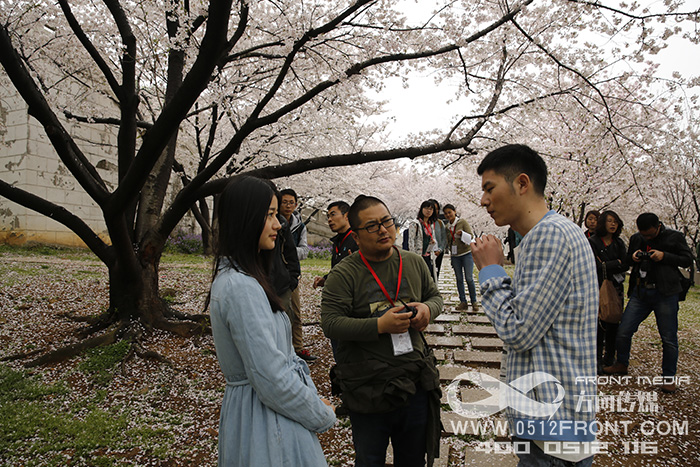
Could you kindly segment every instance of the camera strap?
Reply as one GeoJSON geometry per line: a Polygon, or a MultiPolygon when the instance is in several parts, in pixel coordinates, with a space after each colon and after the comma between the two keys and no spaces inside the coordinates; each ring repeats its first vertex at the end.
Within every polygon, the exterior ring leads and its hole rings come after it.
{"type": "Polygon", "coordinates": [[[397,247],[393,246],[399,256],[399,263],[398,280],[395,299],[394,297],[393,301],[388,292],[374,270],[364,256],[361,251],[358,251],[362,260],[368,269],[371,273],[385,296],[392,306],[396,306],[395,303],[399,298],[399,294],[402,277],[402,270],[403,264],[402,257],[397,247]]]}

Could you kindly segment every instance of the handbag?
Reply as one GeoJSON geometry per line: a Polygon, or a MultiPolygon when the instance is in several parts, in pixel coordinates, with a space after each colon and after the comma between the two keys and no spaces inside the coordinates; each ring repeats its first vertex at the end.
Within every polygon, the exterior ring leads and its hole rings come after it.
{"type": "Polygon", "coordinates": [[[616,324],[620,322],[622,317],[623,312],[621,300],[611,280],[607,278],[605,265],[603,265],[603,275],[604,279],[600,288],[599,299],[599,317],[601,321],[608,323],[616,324]]]}

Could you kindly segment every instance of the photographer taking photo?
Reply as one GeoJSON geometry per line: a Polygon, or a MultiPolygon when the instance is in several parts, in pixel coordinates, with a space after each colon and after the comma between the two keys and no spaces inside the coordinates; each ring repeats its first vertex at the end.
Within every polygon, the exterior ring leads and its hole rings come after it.
{"type": "Polygon", "coordinates": [[[679,295],[682,291],[680,267],[688,267],[692,262],[692,254],[682,233],[665,227],[656,214],[650,213],[643,213],[635,220],[639,231],[631,237],[627,257],[627,263],[632,265],[628,291],[629,300],[618,329],[616,342],[617,362],[603,369],[606,374],[627,374],[632,337],[642,322],[654,311],[663,349],[662,372],[665,381],[660,390],[671,394],[677,390],[672,377],[676,375],[678,355],[678,340],[677,336],[678,324],[679,295]]]}

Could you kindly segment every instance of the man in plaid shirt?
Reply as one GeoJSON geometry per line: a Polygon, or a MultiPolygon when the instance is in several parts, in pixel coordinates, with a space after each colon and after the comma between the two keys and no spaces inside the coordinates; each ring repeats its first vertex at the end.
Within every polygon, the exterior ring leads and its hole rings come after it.
{"type": "Polygon", "coordinates": [[[482,178],[483,195],[481,201],[498,226],[508,225],[522,236],[519,258],[512,281],[503,268],[503,252],[499,239],[490,234],[475,240],[472,246],[474,259],[479,269],[484,311],[493,324],[507,351],[505,360],[507,391],[499,396],[504,399],[514,440],[524,444],[529,449],[519,449],[520,466],[549,465],[588,466],[592,464],[595,435],[595,377],[596,373],[595,334],[598,306],[598,290],[594,258],[589,244],[582,231],[571,221],[547,208],[544,192],[547,176],[547,165],[536,152],[524,145],[508,145],[495,150],[487,155],[476,170],[482,178]]]}

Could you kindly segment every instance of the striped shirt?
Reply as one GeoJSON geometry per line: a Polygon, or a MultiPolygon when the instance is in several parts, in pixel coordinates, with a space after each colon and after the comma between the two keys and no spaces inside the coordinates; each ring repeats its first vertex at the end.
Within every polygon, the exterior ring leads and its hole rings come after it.
{"type": "Polygon", "coordinates": [[[577,441],[592,441],[594,437],[590,430],[595,419],[596,324],[598,307],[598,290],[595,261],[588,241],[582,231],[572,222],[551,210],[526,234],[519,246],[520,252],[512,280],[500,265],[491,265],[483,268],[479,274],[484,310],[504,343],[506,378],[509,388],[505,396],[506,413],[515,436],[530,439],[577,441]]]}

